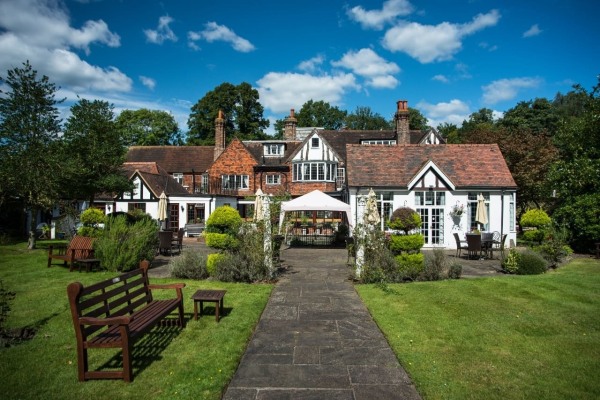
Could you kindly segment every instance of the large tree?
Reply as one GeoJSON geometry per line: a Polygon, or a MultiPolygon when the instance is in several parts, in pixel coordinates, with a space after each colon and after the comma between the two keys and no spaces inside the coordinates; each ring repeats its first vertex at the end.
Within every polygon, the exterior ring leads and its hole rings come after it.
{"type": "Polygon", "coordinates": [[[8,71],[6,78],[0,78],[0,82],[9,90],[0,90],[0,176],[2,196],[9,194],[21,199],[25,208],[31,211],[30,238],[28,246],[31,249],[35,248],[35,226],[37,213],[50,209],[59,199],[60,184],[64,176],[62,164],[59,138],[60,122],[57,105],[63,101],[54,99],[57,89],[47,76],[38,77],[37,72],[27,60],[21,68],[17,67],[8,71]]]}
{"type": "Polygon", "coordinates": [[[172,114],[161,110],[152,110],[143,108],[136,110],[123,110],[115,120],[116,127],[119,131],[126,147],[135,145],[144,146],[175,145],[182,145],[182,136],[177,123],[172,114]]]}
{"type": "Polygon", "coordinates": [[[427,124],[427,119],[419,110],[409,107],[409,129],[414,130],[419,130],[423,132],[427,131],[429,127],[427,124]]]}
{"type": "Polygon", "coordinates": [[[92,204],[96,194],[125,191],[131,188],[126,176],[122,172],[122,166],[125,159],[126,148],[122,144],[119,130],[115,129],[113,106],[106,101],[82,99],[71,107],[71,115],[66,122],[64,134],[65,147],[69,155],[67,164],[71,167],[67,186],[64,191],[73,199],[84,198],[92,204]]]}
{"type": "Polygon", "coordinates": [[[295,116],[299,127],[321,127],[328,130],[337,130],[343,127],[347,112],[336,107],[331,106],[329,103],[322,101],[316,101],[310,100],[304,103],[299,112],[297,112],[295,116]]]}
{"type": "Polygon", "coordinates": [[[347,115],[344,121],[346,128],[352,130],[387,130],[392,129],[392,124],[379,114],[374,112],[368,107],[357,107],[355,111],[347,115]]]}
{"type": "Polygon", "coordinates": [[[559,119],[552,102],[543,98],[538,98],[534,100],[526,102],[524,101],[520,102],[514,107],[505,112],[503,116],[497,123],[510,129],[526,129],[535,133],[554,135],[558,125],[559,119]]]}
{"type": "Polygon", "coordinates": [[[219,110],[223,111],[225,120],[225,131],[227,139],[236,136],[247,139],[261,139],[266,137],[263,131],[269,126],[269,121],[263,117],[264,108],[259,102],[259,95],[257,90],[252,88],[249,84],[244,82],[237,86],[230,83],[224,83],[209,92],[192,107],[190,116],[188,120],[188,127],[187,144],[194,145],[214,145],[215,133],[215,126],[214,122],[218,115],[219,110]]]}

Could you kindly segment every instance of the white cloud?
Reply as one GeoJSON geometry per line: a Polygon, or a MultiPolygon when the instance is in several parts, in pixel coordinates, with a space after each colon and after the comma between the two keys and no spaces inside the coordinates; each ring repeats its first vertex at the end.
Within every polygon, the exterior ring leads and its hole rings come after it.
{"type": "Polygon", "coordinates": [[[160,17],[158,26],[156,30],[148,29],[144,30],[144,33],[148,42],[158,44],[162,44],[165,40],[176,42],[178,39],[174,32],[170,29],[169,24],[174,21],[170,16],[166,15],[160,17]]]}
{"type": "Polygon", "coordinates": [[[283,113],[288,112],[291,108],[298,109],[306,102],[310,100],[322,100],[331,104],[339,106],[343,95],[350,90],[359,90],[360,86],[356,83],[355,76],[351,74],[343,74],[315,76],[309,74],[287,73],[270,72],[257,81],[259,96],[264,107],[269,109],[274,113],[283,113]]]}
{"type": "Polygon", "coordinates": [[[443,123],[449,123],[461,126],[463,121],[467,119],[470,113],[468,105],[462,101],[457,99],[454,99],[449,102],[442,102],[435,104],[431,104],[423,101],[418,103],[417,107],[428,119],[428,125],[436,127],[443,123]]]}
{"type": "Polygon", "coordinates": [[[109,66],[105,68],[92,65],[80,58],[72,49],[77,48],[89,53],[91,44],[98,43],[113,47],[120,47],[120,39],[118,35],[110,31],[104,20],[86,21],[80,29],[71,27],[68,14],[61,4],[51,0],[25,0],[13,2],[0,1],[0,69],[4,71],[20,66],[27,59],[40,74],[47,75],[56,85],[70,85],[76,90],[84,89],[130,91],[132,80],[116,68],[109,66]]]}
{"type": "Polygon", "coordinates": [[[462,24],[455,24],[444,22],[437,25],[424,25],[413,22],[403,22],[385,32],[382,42],[383,47],[393,52],[404,52],[422,63],[449,60],[462,48],[462,39],[467,36],[487,27],[496,25],[501,17],[497,10],[493,10],[486,14],[478,14],[470,23],[462,24]]]}
{"type": "Polygon", "coordinates": [[[494,104],[502,101],[513,100],[521,89],[533,88],[537,88],[542,82],[540,78],[535,78],[525,77],[523,78],[517,78],[496,80],[487,85],[482,87],[483,93],[483,102],[486,104],[494,104]]]}
{"type": "Polygon", "coordinates": [[[361,6],[356,6],[346,11],[349,18],[360,23],[363,28],[381,30],[385,24],[393,23],[398,16],[403,16],[408,15],[413,12],[413,7],[409,1],[405,0],[388,0],[383,3],[381,10],[366,10],[361,6]]]}
{"type": "Polygon", "coordinates": [[[432,80],[437,81],[444,83],[449,83],[449,79],[444,75],[439,74],[432,77],[432,80]]]}
{"type": "Polygon", "coordinates": [[[143,76],[139,76],[139,78],[142,84],[151,90],[155,90],[154,89],[156,85],[156,81],[153,79],[149,77],[143,76]]]}
{"type": "Polygon", "coordinates": [[[398,80],[392,75],[401,71],[397,64],[387,61],[374,52],[372,49],[365,48],[355,52],[349,51],[338,61],[331,62],[332,66],[345,68],[350,70],[354,73],[367,79],[367,85],[378,88],[395,88],[398,84],[398,80]]]}
{"type": "Polygon", "coordinates": [[[320,65],[322,65],[325,60],[324,56],[320,55],[315,56],[311,58],[311,59],[303,61],[298,65],[298,69],[305,72],[313,72],[317,71],[320,65]]]}
{"type": "MultiPolygon", "coordinates": [[[[199,40],[204,40],[210,43],[217,41],[223,41],[231,44],[236,51],[245,52],[250,52],[256,49],[250,41],[237,35],[234,31],[223,25],[219,25],[215,22],[209,22],[205,24],[205,29],[202,31],[194,32],[192,31],[188,32],[188,38],[192,43],[199,40]]],[[[191,44],[190,47],[194,48],[191,44]]]]}
{"type": "Polygon", "coordinates": [[[524,31],[523,36],[524,38],[536,36],[542,33],[542,31],[539,27],[538,24],[533,24],[525,33],[524,31]]]}

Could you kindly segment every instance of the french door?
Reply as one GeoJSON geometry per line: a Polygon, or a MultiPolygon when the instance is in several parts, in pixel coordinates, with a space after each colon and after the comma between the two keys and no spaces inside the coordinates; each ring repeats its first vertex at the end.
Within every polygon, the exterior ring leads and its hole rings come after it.
{"type": "Polygon", "coordinates": [[[425,246],[428,246],[444,244],[444,221],[445,199],[445,192],[441,191],[424,191],[422,192],[415,192],[415,200],[416,210],[420,215],[422,224],[420,231],[424,238],[425,246]]]}

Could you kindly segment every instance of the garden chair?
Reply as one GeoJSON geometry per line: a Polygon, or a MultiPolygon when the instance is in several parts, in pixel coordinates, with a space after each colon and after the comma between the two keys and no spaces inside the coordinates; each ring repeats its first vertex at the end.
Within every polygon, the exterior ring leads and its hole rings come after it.
{"type": "Polygon", "coordinates": [[[159,254],[167,254],[173,255],[173,249],[178,247],[173,242],[173,235],[172,231],[159,231],[159,254]]]}
{"type": "Polygon", "coordinates": [[[468,256],[469,259],[476,258],[481,258],[482,254],[482,246],[481,235],[477,234],[467,234],[467,238],[468,256]]]}
{"type": "Polygon", "coordinates": [[[461,255],[462,250],[468,250],[467,242],[465,241],[460,240],[459,235],[459,234],[455,232],[453,235],[455,239],[456,243],[456,257],[460,257],[461,255]]]}

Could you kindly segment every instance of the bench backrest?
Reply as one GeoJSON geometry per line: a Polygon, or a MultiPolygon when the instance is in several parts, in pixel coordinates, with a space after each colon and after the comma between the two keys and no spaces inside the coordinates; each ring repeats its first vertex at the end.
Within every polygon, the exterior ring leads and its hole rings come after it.
{"type": "Polygon", "coordinates": [[[76,235],[72,239],[69,243],[66,253],[70,255],[73,250],[75,251],[74,258],[77,259],[89,258],[90,253],[93,251],[93,244],[96,238],[89,237],[76,235]]]}
{"type": "MultiPolygon", "coordinates": [[[[141,268],[124,273],[114,278],[99,282],[89,286],[85,287],[79,282],[72,282],[67,288],[74,325],[77,331],[79,325],[77,321],[79,317],[88,317],[97,318],[121,316],[128,315],[152,301],[152,294],[148,286],[147,269],[149,264],[144,264],[141,268]]],[[[84,339],[101,329],[101,326],[88,326],[81,332],[84,339]]]]}

